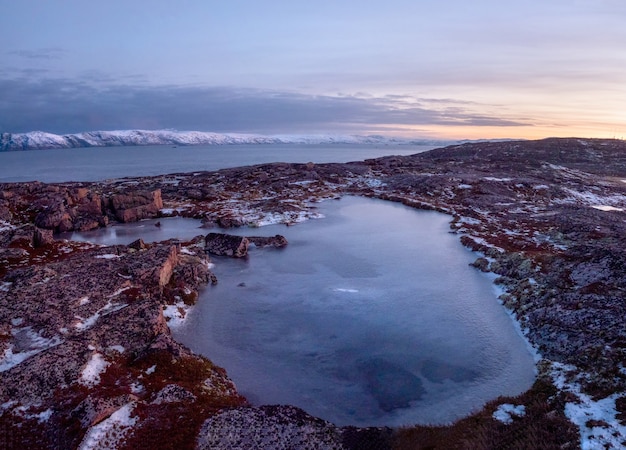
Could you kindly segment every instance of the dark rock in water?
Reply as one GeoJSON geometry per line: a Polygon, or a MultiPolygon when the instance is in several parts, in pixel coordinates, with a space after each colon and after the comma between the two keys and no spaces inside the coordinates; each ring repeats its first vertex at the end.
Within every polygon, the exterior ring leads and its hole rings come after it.
{"type": "Polygon", "coordinates": [[[220,233],[209,233],[205,239],[205,250],[215,255],[222,256],[228,256],[240,258],[246,256],[248,251],[249,241],[246,237],[237,236],[220,233]]]}
{"type": "Polygon", "coordinates": [[[161,190],[158,189],[151,192],[139,191],[127,194],[121,194],[113,195],[110,200],[111,208],[117,219],[122,222],[133,222],[144,219],[156,217],[163,205],[161,194],[161,190]]]}
{"type": "Polygon", "coordinates": [[[252,243],[258,247],[267,247],[271,246],[279,248],[284,247],[288,244],[287,240],[284,236],[280,235],[276,235],[271,237],[258,237],[248,236],[247,239],[252,243]]]}
{"type": "Polygon", "coordinates": [[[358,368],[365,378],[367,386],[371,394],[376,400],[383,411],[388,412],[401,408],[405,408],[409,407],[411,402],[420,399],[425,392],[420,378],[408,370],[398,365],[380,358],[372,358],[359,363],[358,368]]]}
{"type": "Polygon", "coordinates": [[[474,262],[470,264],[471,266],[475,267],[483,272],[488,272],[489,268],[489,262],[486,258],[482,257],[478,257],[474,262]]]}
{"type": "Polygon", "coordinates": [[[35,227],[33,235],[33,244],[35,248],[43,247],[50,244],[54,242],[53,234],[53,230],[45,230],[35,227]]]}
{"type": "Polygon", "coordinates": [[[245,224],[240,220],[230,216],[223,216],[218,218],[217,218],[216,222],[219,227],[224,228],[228,228],[239,227],[245,224]]]}

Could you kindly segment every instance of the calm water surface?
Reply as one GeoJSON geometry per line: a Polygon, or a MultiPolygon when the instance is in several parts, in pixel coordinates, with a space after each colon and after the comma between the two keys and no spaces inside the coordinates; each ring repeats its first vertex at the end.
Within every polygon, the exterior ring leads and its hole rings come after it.
{"type": "Polygon", "coordinates": [[[409,155],[433,149],[433,146],[394,145],[390,146],[337,144],[331,145],[227,145],[223,146],[209,145],[173,147],[169,146],[143,146],[86,148],[12,152],[0,152],[0,182],[31,181],[36,180],[44,182],[91,181],[125,177],[148,176],[175,173],[201,171],[210,171],[225,168],[273,162],[348,162],[389,155],[409,155]]]}
{"type": "MultiPolygon", "coordinates": [[[[261,235],[285,234],[290,244],[284,249],[251,249],[248,259],[213,258],[219,285],[206,288],[183,325],[173,330],[176,339],[225,368],[242,393],[254,404],[294,404],[310,413],[342,425],[399,425],[419,423],[446,423],[468,414],[499,395],[516,395],[528,389],[534,380],[534,363],[524,340],[517,334],[509,317],[497,301],[493,285],[487,276],[467,265],[477,257],[460,244],[457,236],[448,233],[450,217],[432,212],[416,211],[398,204],[350,196],[341,200],[321,203],[320,209],[327,217],[290,227],[280,226],[233,230],[236,234],[261,235]]],[[[148,222],[120,228],[101,243],[128,243],[140,236],[149,241],[176,234],[177,223],[163,221],[160,230],[148,222]]],[[[178,237],[188,237],[207,232],[197,228],[198,222],[189,222],[178,237]]]]}

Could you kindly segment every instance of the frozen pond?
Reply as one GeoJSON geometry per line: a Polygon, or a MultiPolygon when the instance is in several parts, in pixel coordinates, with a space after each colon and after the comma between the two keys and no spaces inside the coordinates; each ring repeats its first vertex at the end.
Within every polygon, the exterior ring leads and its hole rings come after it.
{"type": "MultiPolygon", "coordinates": [[[[241,235],[285,235],[290,243],[285,249],[251,249],[249,259],[212,258],[220,284],[206,288],[184,324],[173,331],[176,339],[225,368],[241,392],[254,404],[291,404],[340,425],[400,425],[418,423],[442,424],[460,418],[500,395],[516,395],[528,389],[534,380],[534,363],[526,344],[499,303],[489,277],[467,265],[477,257],[459,243],[458,237],[449,233],[449,217],[438,213],[418,211],[393,203],[350,196],[341,200],[321,203],[320,209],[327,217],[290,227],[276,226],[230,231],[241,235]]],[[[209,232],[195,229],[196,223],[187,232],[192,235],[209,232]]],[[[138,234],[125,238],[127,243],[141,236],[141,227],[138,234]]]]}

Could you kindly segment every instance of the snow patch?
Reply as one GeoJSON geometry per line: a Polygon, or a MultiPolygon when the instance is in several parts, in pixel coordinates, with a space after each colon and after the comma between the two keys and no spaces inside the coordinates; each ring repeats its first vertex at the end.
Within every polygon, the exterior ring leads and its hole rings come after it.
{"type": "Polygon", "coordinates": [[[156,370],[157,365],[156,364],[146,369],[145,373],[148,375],[149,375],[153,374],[156,370]]]}
{"type": "Polygon", "coordinates": [[[1,282],[0,285],[0,292],[9,292],[10,288],[11,287],[13,283],[11,282],[1,282]]]}
{"type": "Polygon", "coordinates": [[[73,326],[79,331],[83,331],[88,329],[92,327],[98,321],[101,316],[104,316],[120,310],[129,305],[125,304],[117,304],[109,301],[105,306],[97,311],[91,316],[87,318],[77,315],[74,316],[77,321],[73,326]]]}
{"type": "Polygon", "coordinates": [[[30,357],[60,344],[63,340],[59,337],[47,338],[32,330],[32,327],[25,327],[23,328],[16,328],[12,329],[12,335],[14,340],[4,351],[0,358],[0,372],[4,372],[16,366],[30,357]]]}
{"type": "Polygon", "coordinates": [[[10,230],[17,228],[16,227],[8,222],[1,220],[0,221],[0,232],[2,232],[10,230]]]}
{"type": "Polygon", "coordinates": [[[595,206],[600,205],[604,207],[609,206],[618,207],[626,205],[626,196],[619,194],[603,196],[587,191],[580,192],[567,188],[562,189],[567,193],[568,197],[561,199],[555,199],[554,202],[561,204],[581,204],[589,206],[595,206]]]}
{"type": "Polygon", "coordinates": [[[79,450],[86,450],[99,449],[97,450],[109,449],[113,450],[118,448],[123,438],[138,421],[138,416],[131,416],[136,403],[134,401],[125,405],[116,411],[108,418],[89,429],[79,446],[79,450]]]}
{"type": "Polygon", "coordinates": [[[185,320],[188,311],[190,307],[183,302],[180,301],[174,304],[165,306],[163,312],[164,317],[165,317],[167,322],[170,327],[177,327],[183,324],[185,320]]]}
{"type": "Polygon", "coordinates": [[[576,401],[565,403],[565,413],[569,420],[579,427],[581,449],[586,450],[612,448],[622,448],[626,439],[626,426],[621,424],[617,417],[616,400],[626,394],[622,392],[615,393],[602,399],[595,400],[581,391],[581,386],[576,380],[576,375],[580,377],[585,375],[579,373],[575,366],[552,362],[552,375],[555,386],[561,390],[568,392],[576,397],[576,401]]]}
{"type": "Polygon", "coordinates": [[[43,411],[38,413],[32,413],[27,411],[32,407],[30,406],[19,406],[13,410],[14,413],[26,419],[32,420],[36,420],[40,423],[47,422],[51,417],[53,413],[53,410],[49,408],[43,411]]]}
{"type": "Polygon", "coordinates": [[[487,181],[502,182],[507,182],[512,181],[512,178],[506,178],[488,177],[483,177],[482,179],[487,181]]]}
{"type": "Polygon", "coordinates": [[[624,211],[624,209],[622,208],[615,207],[608,205],[591,205],[592,208],[597,209],[603,211],[624,211]]]}
{"type": "Polygon", "coordinates": [[[105,254],[101,255],[98,255],[94,257],[97,259],[108,259],[106,260],[116,259],[120,258],[120,256],[115,254],[105,254]]]}
{"type": "Polygon", "coordinates": [[[472,189],[472,185],[466,184],[460,184],[456,187],[459,189],[472,189]]]}
{"type": "Polygon", "coordinates": [[[506,403],[508,404],[501,404],[498,408],[493,414],[492,417],[497,420],[505,424],[509,424],[513,423],[514,417],[521,417],[525,416],[526,412],[524,405],[515,405],[506,403]]]}
{"type": "Polygon", "coordinates": [[[335,288],[332,290],[336,292],[352,293],[356,293],[360,292],[356,289],[346,288],[335,288]]]}
{"type": "Polygon", "coordinates": [[[108,347],[111,350],[115,351],[119,353],[124,353],[126,348],[120,345],[113,345],[108,347]]]}
{"type": "Polygon", "coordinates": [[[106,369],[110,363],[106,361],[101,353],[96,352],[92,354],[90,360],[89,360],[81,373],[80,382],[84,385],[92,387],[100,383],[100,376],[106,369]]]}

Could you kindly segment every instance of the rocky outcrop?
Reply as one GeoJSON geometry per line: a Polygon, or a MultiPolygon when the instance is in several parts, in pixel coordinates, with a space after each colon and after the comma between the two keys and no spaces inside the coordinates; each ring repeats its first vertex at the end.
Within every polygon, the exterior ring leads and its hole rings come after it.
{"type": "MultiPolygon", "coordinates": [[[[163,311],[165,307],[183,297],[190,302],[192,293],[211,279],[206,256],[191,249],[182,254],[177,246],[154,244],[140,250],[122,246],[71,251],[58,242],[48,244],[49,261],[11,270],[0,283],[0,423],[0,447],[5,448],[7,436],[13,436],[17,448],[76,448],[88,440],[93,427],[124,411],[132,417],[164,415],[157,423],[137,419],[133,437],[148,440],[170,415],[189,424],[197,422],[197,428],[213,410],[229,405],[245,404],[223,371],[173,341],[163,311]]],[[[196,436],[186,430],[186,440],[196,436]]],[[[104,437],[115,442],[115,434],[104,437]]]]}
{"type": "Polygon", "coordinates": [[[117,219],[121,222],[133,222],[144,219],[156,217],[163,206],[160,188],[150,192],[136,192],[113,195],[110,199],[110,203],[111,209],[117,219]]]}
{"type": "Polygon", "coordinates": [[[219,256],[228,256],[237,258],[241,258],[247,256],[249,244],[248,238],[220,233],[209,233],[205,239],[205,248],[207,252],[219,256]]]}
{"type": "Polygon", "coordinates": [[[256,408],[250,407],[229,410],[208,419],[203,425],[197,440],[197,450],[229,450],[234,448],[245,449],[276,449],[280,448],[289,449],[343,449],[341,429],[326,421],[310,416],[300,409],[290,406],[265,406],[256,408]]]}

